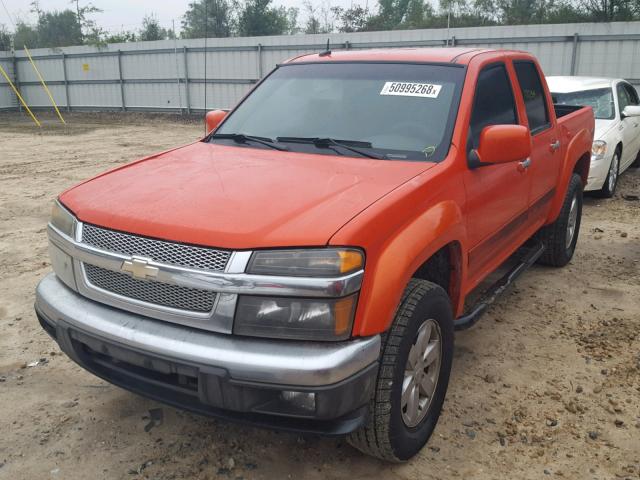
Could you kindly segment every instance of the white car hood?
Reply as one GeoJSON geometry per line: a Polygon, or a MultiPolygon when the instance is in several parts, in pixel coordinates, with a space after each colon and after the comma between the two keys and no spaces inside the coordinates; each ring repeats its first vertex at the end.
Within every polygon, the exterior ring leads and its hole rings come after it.
{"type": "Polygon", "coordinates": [[[606,140],[605,135],[614,127],[619,123],[616,119],[595,119],[595,125],[594,140],[606,140]]]}

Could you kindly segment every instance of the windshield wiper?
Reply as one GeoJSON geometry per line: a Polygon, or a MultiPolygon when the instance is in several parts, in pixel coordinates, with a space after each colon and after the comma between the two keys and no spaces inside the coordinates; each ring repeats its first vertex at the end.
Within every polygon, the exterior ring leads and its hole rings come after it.
{"type": "Polygon", "coordinates": [[[210,137],[212,139],[229,139],[234,141],[237,143],[245,143],[249,141],[261,144],[280,151],[286,151],[290,150],[287,147],[278,145],[271,139],[266,137],[258,137],[244,134],[240,133],[234,133],[230,134],[215,134],[210,137]]]}
{"type": "Polygon", "coordinates": [[[357,147],[368,148],[373,148],[371,144],[372,143],[352,140],[341,140],[325,137],[277,137],[278,142],[304,143],[308,143],[320,148],[330,148],[338,153],[341,153],[333,147],[340,147],[368,158],[377,159],[387,159],[386,155],[382,155],[366,151],[357,147]]]}

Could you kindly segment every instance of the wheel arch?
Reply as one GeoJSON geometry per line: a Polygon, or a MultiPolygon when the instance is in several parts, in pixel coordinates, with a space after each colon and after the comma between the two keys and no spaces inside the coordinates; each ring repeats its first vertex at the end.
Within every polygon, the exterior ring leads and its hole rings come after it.
{"type": "Polygon", "coordinates": [[[414,272],[411,278],[415,278],[429,281],[438,285],[446,291],[452,304],[452,308],[455,312],[460,299],[462,266],[462,248],[460,242],[455,240],[443,246],[421,264],[419,268],[414,272]]]}
{"type": "Polygon", "coordinates": [[[353,331],[353,335],[366,336],[384,332],[390,327],[405,288],[414,276],[432,281],[442,285],[451,298],[454,315],[458,313],[462,301],[460,293],[466,269],[466,229],[459,205],[452,199],[436,204],[413,219],[384,243],[381,249],[371,253],[372,262],[367,264],[353,331]]]}
{"type": "Polygon", "coordinates": [[[584,153],[578,160],[575,165],[573,169],[573,173],[577,173],[581,178],[583,187],[587,185],[590,166],[590,156],[588,153],[584,153]]]}
{"type": "Polygon", "coordinates": [[[593,138],[593,132],[587,129],[582,129],[574,135],[566,149],[561,171],[556,186],[555,193],[547,218],[546,224],[549,224],[556,220],[562,207],[571,176],[576,173],[580,176],[583,187],[587,184],[590,166],[591,151],[593,138]]]}

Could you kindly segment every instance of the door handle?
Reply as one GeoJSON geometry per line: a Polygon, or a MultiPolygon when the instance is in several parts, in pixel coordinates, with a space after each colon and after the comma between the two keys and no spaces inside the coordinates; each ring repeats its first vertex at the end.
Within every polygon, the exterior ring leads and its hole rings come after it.
{"type": "Polygon", "coordinates": [[[557,151],[560,148],[561,144],[560,140],[557,140],[550,144],[550,150],[553,152],[557,151]]]}
{"type": "Polygon", "coordinates": [[[530,158],[528,158],[520,162],[518,162],[518,171],[523,172],[527,170],[530,166],[531,165],[531,161],[530,158]]]}

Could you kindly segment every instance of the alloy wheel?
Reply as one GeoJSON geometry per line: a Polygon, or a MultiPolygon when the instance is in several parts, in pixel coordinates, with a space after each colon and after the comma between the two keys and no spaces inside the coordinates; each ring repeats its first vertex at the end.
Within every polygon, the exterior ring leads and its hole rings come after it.
{"type": "Polygon", "coordinates": [[[435,392],[441,367],[442,339],[438,323],[432,319],[428,319],[419,328],[414,342],[409,352],[405,368],[401,397],[402,420],[407,427],[415,427],[424,419],[427,413],[435,392]]]}

